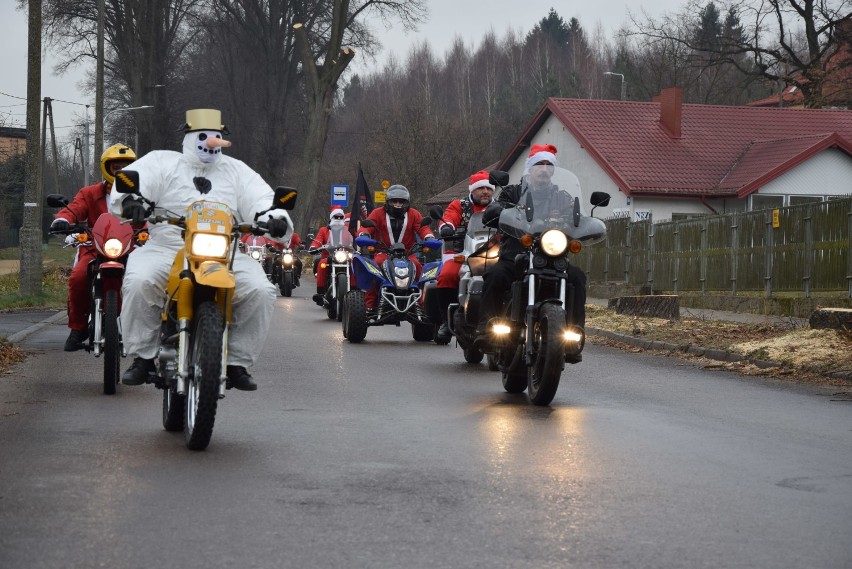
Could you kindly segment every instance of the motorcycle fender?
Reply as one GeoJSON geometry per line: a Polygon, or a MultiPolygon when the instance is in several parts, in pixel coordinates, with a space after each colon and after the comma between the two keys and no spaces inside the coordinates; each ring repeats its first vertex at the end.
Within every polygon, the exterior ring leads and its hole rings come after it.
{"type": "Polygon", "coordinates": [[[193,273],[197,284],[214,288],[234,288],[235,284],[234,272],[230,271],[226,264],[216,261],[203,261],[193,268],[193,273]]]}
{"type": "Polygon", "coordinates": [[[436,280],[442,266],[444,262],[440,261],[436,261],[425,264],[422,269],[421,277],[418,284],[422,284],[429,281],[436,280]]]}
{"type": "Polygon", "coordinates": [[[382,271],[374,261],[357,255],[352,258],[352,268],[355,278],[357,287],[363,290],[369,290],[377,279],[381,283],[390,284],[385,277],[382,271]]]}

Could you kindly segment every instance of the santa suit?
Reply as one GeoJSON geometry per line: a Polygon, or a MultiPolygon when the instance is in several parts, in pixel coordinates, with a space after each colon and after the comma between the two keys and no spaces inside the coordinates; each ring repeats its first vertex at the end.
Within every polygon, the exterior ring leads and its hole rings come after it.
{"type": "MultiPolygon", "coordinates": [[[[222,155],[210,163],[202,162],[195,149],[198,132],[190,132],[185,135],[182,153],[170,151],[152,151],[133,163],[131,169],[139,173],[139,188],[141,195],[155,202],[158,207],[181,215],[191,203],[201,199],[223,203],[231,209],[238,223],[252,223],[256,213],[268,209],[272,204],[274,192],[259,175],[241,161],[222,155]],[[192,181],[196,176],[210,180],[210,191],[203,196],[192,181]]],[[[144,247],[137,248],[130,254],[123,285],[122,329],[124,342],[129,353],[141,358],[152,359],[156,356],[161,309],[166,301],[165,288],[174,258],[184,245],[180,227],[163,223],[149,225],[150,238],[144,247]]],[[[236,283],[233,300],[233,315],[230,327],[229,365],[250,367],[264,347],[277,291],[266,277],[262,267],[247,255],[235,255],[233,267],[236,283]]],[[[110,197],[110,211],[119,214],[122,210],[122,201],[127,195],[112,191],[110,197]]],[[[294,227],[285,210],[275,210],[273,217],[287,218],[289,229],[281,241],[288,242],[294,227]]]]}
{"type": "MultiPolygon", "coordinates": [[[[89,263],[96,258],[97,252],[92,242],[77,247],[77,258],[71,272],[68,283],[68,327],[74,330],[86,330],[88,325],[88,316],[90,309],[90,284],[87,273],[89,263]]],[[[64,220],[71,224],[86,221],[89,228],[93,228],[100,215],[107,212],[107,200],[109,184],[104,181],[81,189],[70,203],[56,214],[55,220],[64,220]]]]}
{"type": "MultiPolygon", "coordinates": [[[[437,279],[437,288],[442,288],[457,289],[459,285],[459,273],[462,263],[454,260],[456,253],[452,252],[450,253],[445,253],[443,257],[443,264],[437,279]]],[[[443,222],[439,224],[439,229],[446,225],[451,226],[454,230],[466,224],[463,207],[462,200],[456,199],[449,204],[443,216],[443,222]]],[[[488,204],[482,205],[477,204],[468,197],[463,199],[470,205],[470,210],[473,214],[482,212],[486,209],[488,204]]]]}
{"type": "MultiPolygon", "coordinates": [[[[331,225],[320,228],[310,245],[309,249],[317,249],[324,246],[320,254],[320,263],[330,257],[330,252],[326,245],[333,247],[341,245],[351,247],[354,242],[347,226],[341,223],[339,226],[332,227],[331,225]]],[[[318,288],[324,288],[327,286],[331,268],[331,264],[326,264],[324,271],[317,267],[316,278],[318,288]]]]}
{"type": "MultiPolygon", "coordinates": [[[[366,218],[373,221],[374,227],[361,227],[360,234],[365,234],[387,247],[400,241],[408,252],[416,242],[416,235],[425,240],[433,236],[432,231],[428,225],[421,227],[422,215],[417,210],[408,209],[404,215],[399,233],[391,235],[391,218],[384,208],[376,208],[366,218]]],[[[365,292],[365,299],[367,307],[375,307],[378,296],[377,285],[365,292]]],[[[409,259],[414,263],[416,270],[415,280],[419,279],[421,266],[415,255],[410,255],[409,259]]],[[[389,256],[384,253],[375,253],[374,261],[380,266],[389,256]]]]}

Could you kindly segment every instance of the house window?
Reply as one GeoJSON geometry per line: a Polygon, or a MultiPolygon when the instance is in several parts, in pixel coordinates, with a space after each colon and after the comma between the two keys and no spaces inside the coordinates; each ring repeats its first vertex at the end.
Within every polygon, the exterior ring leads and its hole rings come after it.
{"type": "Polygon", "coordinates": [[[789,196],[789,206],[798,205],[808,203],[819,202],[823,201],[823,196],[808,196],[796,195],[794,196],[789,196]]]}
{"type": "Polygon", "coordinates": [[[784,206],[784,196],[778,195],[751,195],[751,211],[780,208],[784,206]]]}

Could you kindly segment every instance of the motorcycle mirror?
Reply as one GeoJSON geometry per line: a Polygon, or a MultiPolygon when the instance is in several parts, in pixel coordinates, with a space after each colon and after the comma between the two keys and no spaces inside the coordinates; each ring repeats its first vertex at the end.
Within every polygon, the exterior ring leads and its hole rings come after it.
{"type": "Polygon", "coordinates": [[[575,227],[579,227],[581,218],[581,206],[579,197],[574,197],[573,218],[573,222],[575,227]]]}
{"type": "Polygon", "coordinates": [[[115,173],[115,181],[114,186],[117,192],[127,194],[139,195],[139,174],[136,170],[121,169],[115,173]]]}
{"type": "Polygon", "coordinates": [[[46,203],[49,207],[58,208],[64,207],[68,205],[69,201],[66,197],[60,194],[50,194],[46,196],[46,203]]]}
{"type": "Polygon", "coordinates": [[[431,217],[437,219],[443,219],[443,208],[439,205],[433,205],[429,211],[431,217]]]}
{"type": "Polygon", "coordinates": [[[375,223],[371,220],[369,219],[365,219],[360,222],[361,227],[375,227],[375,223]]]}
{"type": "Polygon", "coordinates": [[[497,170],[493,170],[489,172],[489,183],[496,186],[504,186],[508,185],[509,181],[509,176],[508,172],[504,171],[497,170]]]}
{"type": "Polygon", "coordinates": [[[275,190],[272,209],[278,209],[293,210],[296,204],[298,192],[295,188],[283,186],[279,186],[275,190]]]}
{"type": "Polygon", "coordinates": [[[307,236],[308,239],[313,240],[315,237],[316,236],[312,233],[309,233],[307,236]]]}
{"type": "Polygon", "coordinates": [[[420,225],[421,227],[425,227],[431,225],[433,221],[432,217],[427,216],[427,217],[422,218],[420,225]]]}
{"type": "Polygon", "coordinates": [[[534,217],[534,212],[532,194],[527,191],[525,203],[526,218],[527,222],[532,222],[534,217]]]}
{"type": "Polygon", "coordinates": [[[605,207],[609,205],[610,199],[610,194],[604,192],[597,191],[592,193],[591,200],[590,200],[593,207],[591,214],[594,215],[594,210],[598,207],[605,207]]]}

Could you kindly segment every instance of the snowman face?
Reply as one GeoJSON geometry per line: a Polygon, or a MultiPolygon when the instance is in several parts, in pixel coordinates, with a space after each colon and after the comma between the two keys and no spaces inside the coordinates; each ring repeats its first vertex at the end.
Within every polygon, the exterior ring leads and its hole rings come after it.
{"type": "Polygon", "coordinates": [[[216,161],[221,154],[222,138],[221,132],[215,131],[200,131],[196,134],[195,147],[197,156],[203,163],[212,163],[216,161]]]}

